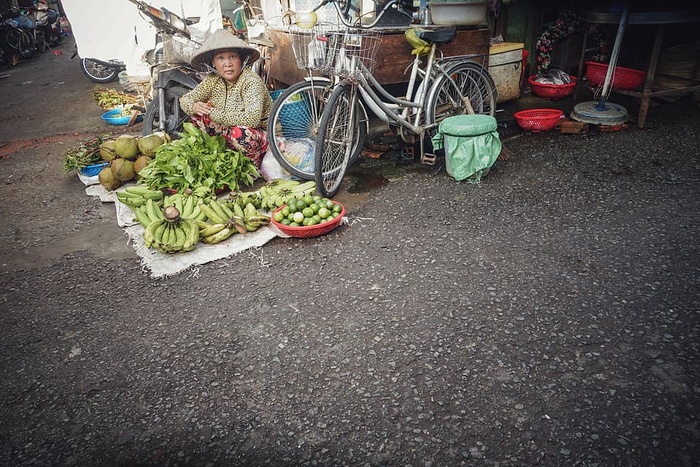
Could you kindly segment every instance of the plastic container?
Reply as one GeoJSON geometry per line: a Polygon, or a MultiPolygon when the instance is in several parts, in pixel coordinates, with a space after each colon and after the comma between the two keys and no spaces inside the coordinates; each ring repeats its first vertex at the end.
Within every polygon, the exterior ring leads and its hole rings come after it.
{"type": "Polygon", "coordinates": [[[549,109],[544,108],[540,109],[531,109],[515,112],[514,117],[521,128],[527,131],[537,132],[550,130],[554,128],[563,115],[563,111],[556,109],[549,109]]]}
{"type": "MultiPolygon", "coordinates": [[[[616,66],[614,69],[611,82],[612,88],[624,90],[635,90],[643,84],[646,77],[646,72],[624,67],[616,66]]],[[[586,78],[591,85],[598,86],[604,83],[609,65],[604,63],[590,61],[586,63],[586,78]]]]}
{"type": "Polygon", "coordinates": [[[478,179],[490,169],[500,153],[502,147],[497,130],[497,122],[495,118],[489,115],[478,114],[474,115],[460,115],[446,118],[439,124],[439,135],[441,135],[445,152],[446,172],[457,181],[468,179],[478,179]]]}
{"type": "MultiPolygon", "coordinates": [[[[104,113],[101,118],[108,123],[114,125],[125,125],[129,123],[131,116],[121,116],[123,109],[121,108],[116,108],[104,113]]],[[[141,114],[136,118],[135,122],[139,122],[143,120],[143,115],[141,114]]]]}
{"type": "MultiPolygon", "coordinates": [[[[310,110],[307,101],[301,100],[294,102],[288,102],[280,109],[280,122],[282,129],[282,133],[284,137],[293,139],[306,138],[309,136],[309,130],[307,126],[309,121],[308,117],[310,110]]],[[[274,101],[284,92],[284,89],[269,92],[274,101]]]]}
{"type": "Polygon", "coordinates": [[[104,167],[108,166],[108,161],[99,163],[88,165],[79,170],[81,174],[90,177],[97,176],[104,167]]]}
{"type": "Polygon", "coordinates": [[[571,76],[571,83],[565,84],[551,84],[539,83],[535,81],[537,75],[533,75],[528,78],[528,82],[531,87],[532,93],[540,97],[553,100],[561,99],[572,94],[577,82],[576,77],[571,76]]]}
{"type": "Polygon", "coordinates": [[[505,102],[516,99],[520,97],[520,89],[523,59],[523,43],[517,43],[505,42],[490,47],[489,62],[488,70],[492,77],[496,86],[498,98],[497,103],[505,102]]]}
{"type": "Polygon", "coordinates": [[[487,10],[488,2],[479,1],[477,2],[467,2],[463,1],[455,2],[428,2],[432,23],[436,25],[481,25],[487,23],[487,10]]]}
{"type": "MultiPolygon", "coordinates": [[[[281,231],[291,237],[302,238],[309,238],[324,235],[337,228],[346,212],[344,207],[341,203],[334,202],[334,204],[341,205],[342,209],[339,215],[333,219],[325,223],[318,224],[311,226],[287,226],[278,222],[271,218],[271,223],[281,231]]],[[[282,210],[285,206],[281,206],[273,211],[273,216],[277,212],[282,210]]]]}

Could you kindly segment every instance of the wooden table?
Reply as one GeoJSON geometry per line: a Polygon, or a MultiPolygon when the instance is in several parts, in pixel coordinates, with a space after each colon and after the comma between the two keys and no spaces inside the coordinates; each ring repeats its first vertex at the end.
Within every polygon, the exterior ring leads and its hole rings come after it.
{"type": "MultiPolygon", "coordinates": [[[[642,98],[637,123],[637,128],[644,128],[645,123],[651,98],[657,96],[682,94],[700,90],[700,85],[696,85],[675,89],[659,91],[652,91],[658,61],[666,25],[683,23],[700,22],[700,10],[646,12],[629,13],[627,24],[656,25],[655,37],[643,90],[641,92],[628,90],[612,89],[613,92],[642,98]]],[[[586,17],[587,22],[593,24],[619,24],[621,18],[620,14],[589,12],[586,17]]],[[[583,73],[588,34],[588,27],[585,34],[582,51],[579,63],[577,84],[572,99],[576,100],[583,73]]]]}
{"type": "MultiPolygon", "coordinates": [[[[414,58],[411,54],[412,47],[406,40],[404,36],[405,28],[383,29],[383,36],[376,55],[376,62],[373,72],[374,77],[382,84],[397,84],[407,82],[410,71],[410,66],[414,58]]],[[[298,68],[293,52],[289,35],[286,31],[272,29],[269,34],[275,45],[272,54],[270,65],[270,77],[282,86],[287,86],[304,79],[307,75],[306,70],[298,68]]],[[[483,63],[487,67],[490,42],[490,30],[484,27],[480,28],[458,30],[456,38],[451,42],[440,47],[444,56],[483,54],[485,58],[483,63]]]]}

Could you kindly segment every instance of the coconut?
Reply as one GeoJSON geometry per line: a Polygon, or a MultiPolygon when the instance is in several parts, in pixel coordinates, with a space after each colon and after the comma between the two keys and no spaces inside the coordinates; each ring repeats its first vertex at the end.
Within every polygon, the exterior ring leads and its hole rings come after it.
{"type": "Polygon", "coordinates": [[[100,145],[99,150],[101,156],[104,161],[110,162],[117,157],[115,150],[115,140],[107,140],[100,145]]]}
{"type": "Polygon", "coordinates": [[[103,187],[109,191],[112,191],[121,186],[122,182],[114,176],[110,167],[108,166],[103,168],[98,175],[99,182],[103,187]]]}
{"type": "Polygon", "coordinates": [[[135,173],[138,175],[144,167],[145,167],[153,160],[151,157],[144,155],[138,157],[134,163],[133,168],[135,173]]]}
{"type": "Polygon", "coordinates": [[[138,141],[138,147],[141,154],[147,156],[152,157],[155,153],[156,149],[164,143],[163,138],[157,134],[154,133],[140,138],[138,141]]]}
{"type": "Polygon", "coordinates": [[[125,134],[120,136],[116,138],[115,143],[115,151],[118,156],[124,159],[132,161],[136,159],[138,156],[139,149],[138,144],[138,139],[134,136],[125,134]]]}
{"type": "Polygon", "coordinates": [[[133,169],[134,164],[132,161],[122,158],[118,158],[111,162],[111,170],[115,178],[116,178],[122,182],[133,180],[135,176],[134,167],[133,169]]]}

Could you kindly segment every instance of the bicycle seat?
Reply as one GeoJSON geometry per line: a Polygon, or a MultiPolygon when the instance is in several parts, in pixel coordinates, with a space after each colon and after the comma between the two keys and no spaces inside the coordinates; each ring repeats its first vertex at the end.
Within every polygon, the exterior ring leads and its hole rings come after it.
{"type": "Polygon", "coordinates": [[[449,28],[445,28],[432,30],[424,29],[418,29],[418,37],[423,40],[429,43],[435,43],[440,44],[449,42],[456,37],[456,27],[451,27],[449,28]]]}

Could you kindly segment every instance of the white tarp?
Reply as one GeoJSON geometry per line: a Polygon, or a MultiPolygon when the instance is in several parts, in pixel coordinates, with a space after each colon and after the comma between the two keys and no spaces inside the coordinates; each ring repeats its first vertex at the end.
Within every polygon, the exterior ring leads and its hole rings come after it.
{"type": "MultiPolygon", "coordinates": [[[[155,46],[155,30],[148,21],[147,17],[141,15],[136,5],[128,0],[62,0],[62,4],[71,25],[80,56],[104,60],[117,59],[125,63],[129,75],[142,76],[150,74],[148,67],[142,61],[143,54],[155,46]]],[[[194,39],[201,43],[208,34],[223,27],[219,0],[152,0],[149,5],[159,8],[164,7],[173,13],[184,18],[199,18],[198,23],[188,26],[194,39]]]]}

